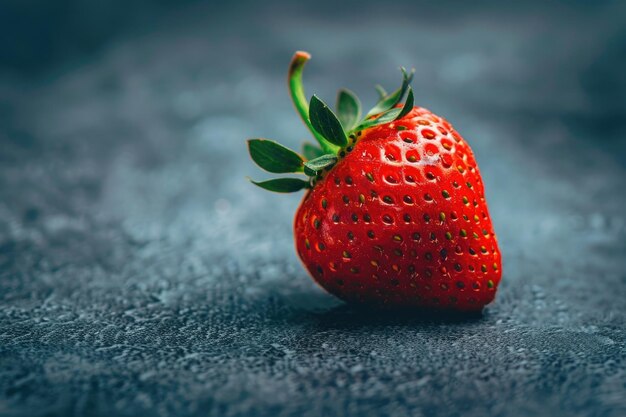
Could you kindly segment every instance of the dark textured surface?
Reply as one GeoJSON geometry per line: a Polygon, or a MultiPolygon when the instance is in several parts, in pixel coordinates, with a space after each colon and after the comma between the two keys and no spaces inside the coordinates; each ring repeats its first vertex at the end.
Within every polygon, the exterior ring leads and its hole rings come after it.
{"type": "Polygon", "coordinates": [[[386,14],[360,8],[350,25],[326,4],[296,20],[297,7],[246,6],[249,12],[194,5],[158,19],[152,27],[115,38],[90,54],[41,69],[38,75],[21,76],[8,66],[0,80],[0,416],[324,416],[348,414],[362,416],[623,416],[626,412],[625,296],[626,218],[626,108],[626,44],[623,3],[580,3],[576,6],[532,6],[502,10],[476,5],[465,9],[399,6],[386,14]],[[314,56],[305,75],[307,88],[329,99],[340,84],[358,91],[371,102],[374,81],[392,88],[398,81],[397,65],[415,65],[417,102],[448,118],[473,146],[481,169],[504,260],[504,277],[497,299],[480,318],[438,318],[396,313],[384,315],[351,309],[315,287],[298,262],[292,245],[291,218],[300,197],[271,195],[248,185],[243,176],[263,177],[247,159],[243,139],[257,135],[276,138],[293,147],[307,136],[288,100],[284,79],[287,62],[295,49],[308,49],[314,56]]]}

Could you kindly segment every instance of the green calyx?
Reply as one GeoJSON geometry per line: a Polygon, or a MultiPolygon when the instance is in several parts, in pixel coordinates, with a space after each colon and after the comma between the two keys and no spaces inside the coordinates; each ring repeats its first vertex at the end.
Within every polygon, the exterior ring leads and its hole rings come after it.
{"type": "Polygon", "coordinates": [[[414,97],[410,85],[413,75],[402,68],[403,81],[400,88],[388,94],[381,86],[375,86],[380,98],[376,105],[362,117],[361,103],[354,93],[346,89],[340,89],[337,96],[336,113],[323,101],[314,94],[307,102],[302,83],[302,74],[305,63],[310,59],[310,54],[298,50],[293,57],[290,65],[288,78],[290,94],[297,111],[317,142],[319,146],[307,142],[303,146],[302,155],[273,141],[265,139],[248,139],[248,149],[251,157],[258,166],[271,173],[294,173],[307,175],[308,179],[292,178],[278,178],[260,182],[250,181],[255,185],[270,191],[286,193],[311,188],[325,170],[330,170],[339,159],[338,155],[345,155],[346,150],[350,151],[356,139],[358,132],[379,125],[392,122],[406,116],[414,107],[414,97]],[[398,107],[405,96],[404,105],[398,107]]]}

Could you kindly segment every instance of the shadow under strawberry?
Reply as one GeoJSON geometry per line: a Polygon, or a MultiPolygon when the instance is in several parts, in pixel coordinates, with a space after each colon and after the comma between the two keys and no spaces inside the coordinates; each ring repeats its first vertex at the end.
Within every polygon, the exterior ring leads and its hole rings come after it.
{"type": "MultiPolygon", "coordinates": [[[[359,305],[347,304],[342,304],[328,310],[322,311],[310,311],[303,314],[308,318],[313,320],[317,326],[329,329],[354,329],[397,326],[415,326],[424,327],[448,325],[478,324],[486,319],[488,312],[479,311],[473,312],[443,311],[435,311],[431,309],[399,308],[374,309],[359,305]]],[[[298,314],[297,321],[302,322],[303,318],[298,314]]]]}

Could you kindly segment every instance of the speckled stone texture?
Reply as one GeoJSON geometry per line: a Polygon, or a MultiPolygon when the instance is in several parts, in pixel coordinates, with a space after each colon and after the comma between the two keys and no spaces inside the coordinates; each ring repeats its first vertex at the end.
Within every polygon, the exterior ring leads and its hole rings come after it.
{"type": "Polygon", "coordinates": [[[156,19],[154,24],[113,37],[94,52],[52,65],[32,76],[5,72],[0,77],[0,415],[15,417],[59,416],[592,416],[626,416],[626,214],[626,32],[624,4],[617,1],[548,6],[534,3],[505,10],[483,2],[465,8],[405,5],[377,12],[373,4],[338,13],[326,3],[304,12],[296,6],[270,7],[261,2],[228,9],[193,3],[156,19]],[[404,313],[380,313],[353,309],[321,291],[307,275],[296,257],[290,228],[300,195],[276,196],[251,186],[244,177],[265,178],[247,158],[244,139],[254,136],[271,137],[295,148],[307,135],[289,101],[285,84],[285,67],[296,48],[314,54],[304,77],[307,89],[331,101],[336,87],[349,86],[371,104],[376,81],[392,89],[399,81],[398,65],[416,66],[416,102],[447,118],[472,145],[480,166],[503,256],[503,279],[496,302],[479,317],[441,317],[404,313]]]}

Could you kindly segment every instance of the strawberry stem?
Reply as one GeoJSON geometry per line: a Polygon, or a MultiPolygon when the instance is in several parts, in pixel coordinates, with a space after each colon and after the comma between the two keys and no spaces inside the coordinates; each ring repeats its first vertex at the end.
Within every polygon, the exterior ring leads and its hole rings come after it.
{"type": "Polygon", "coordinates": [[[309,53],[302,51],[297,51],[294,55],[290,64],[288,78],[289,88],[292,100],[299,114],[306,125],[320,145],[323,150],[327,153],[337,154],[339,148],[328,141],[319,133],[312,126],[309,116],[309,106],[304,91],[302,80],[302,72],[305,64],[311,57],[309,53]]]}

